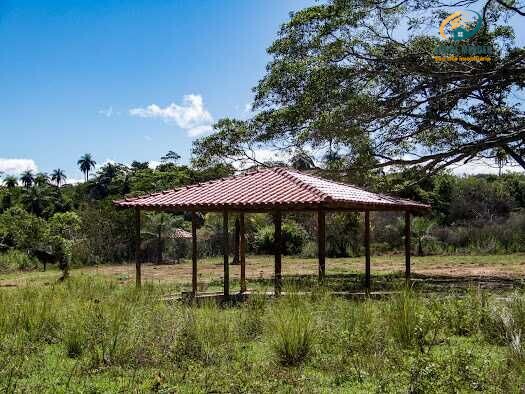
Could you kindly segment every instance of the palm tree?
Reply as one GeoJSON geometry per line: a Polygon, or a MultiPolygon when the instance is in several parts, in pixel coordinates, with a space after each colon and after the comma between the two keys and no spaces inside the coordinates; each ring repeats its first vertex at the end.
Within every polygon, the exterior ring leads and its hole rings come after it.
{"type": "Polygon", "coordinates": [[[42,187],[47,185],[49,181],[49,177],[47,173],[43,173],[39,172],[41,173],[37,173],[34,178],[34,184],[42,187]]]}
{"type": "Polygon", "coordinates": [[[35,179],[33,174],[31,170],[25,170],[21,175],[20,179],[24,186],[27,188],[31,187],[33,184],[35,179]]]}
{"type": "Polygon", "coordinates": [[[4,178],[4,182],[5,186],[9,189],[13,189],[14,188],[18,185],[18,181],[16,177],[14,176],[8,176],[4,178]]]}
{"type": "Polygon", "coordinates": [[[67,178],[64,171],[59,168],[53,171],[51,175],[51,180],[55,182],[58,188],[59,186],[60,188],[60,184],[64,182],[67,178]]]}
{"type": "Polygon", "coordinates": [[[427,218],[421,217],[415,217],[412,223],[412,234],[417,241],[417,256],[424,256],[423,241],[427,240],[431,240],[435,237],[432,236],[432,230],[436,223],[432,220],[427,218]]]}
{"type": "Polygon", "coordinates": [[[79,165],[81,171],[84,173],[86,183],[88,180],[90,171],[95,168],[96,163],[93,159],[91,155],[92,154],[86,153],[77,161],[77,165],[79,165]]]}

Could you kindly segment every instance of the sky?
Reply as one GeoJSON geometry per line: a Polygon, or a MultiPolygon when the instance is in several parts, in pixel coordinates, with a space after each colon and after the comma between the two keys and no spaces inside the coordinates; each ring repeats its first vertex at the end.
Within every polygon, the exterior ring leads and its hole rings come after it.
{"type": "Polygon", "coordinates": [[[269,58],[265,51],[275,38],[280,25],[287,20],[290,11],[310,5],[313,1],[297,0],[272,0],[256,1],[234,0],[171,1],[163,0],[126,1],[114,0],[80,1],[76,0],[52,1],[0,0],[0,171],[13,172],[25,168],[49,172],[56,168],[63,168],[70,179],[82,179],[76,164],[77,159],[86,152],[92,153],[98,164],[111,160],[128,164],[131,160],[156,161],[171,149],[188,161],[192,140],[209,132],[213,122],[223,117],[245,117],[252,98],[252,88],[263,75],[269,58]]]}
{"type": "Polygon", "coordinates": [[[52,0],[0,0],[0,171],[16,174],[26,169],[49,172],[57,168],[65,170],[70,181],[83,179],[76,163],[81,154],[90,152],[99,164],[111,161],[129,164],[133,160],[156,162],[170,150],[177,151],[185,162],[189,160],[192,140],[210,132],[213,122],[223,117],[247,117],[252,99],[252,89],[263,75],[269,58],[265,50],[275,39],[280,25],[288,19],[289,12],[313,4],[314,0],[127,0],[52,0]]]}

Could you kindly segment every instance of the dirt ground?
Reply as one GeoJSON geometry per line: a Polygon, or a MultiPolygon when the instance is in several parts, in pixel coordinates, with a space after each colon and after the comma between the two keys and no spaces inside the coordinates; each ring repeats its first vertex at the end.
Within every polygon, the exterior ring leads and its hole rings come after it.
{"type": "MultiPolygon", "coordinates": [[[[513,254],[511,255],[464,256],[440,256],[412,257],[412,272],[415,276],[457,279],[464,278],[515,280],[525,279],[525,254],[513,254]]],[[[170,264],[162,265],[142,264],[142,277],[145,282],[172,284],[186,286],[191,283],[191,261],[185,261],[179,264],[170,264]]],[[[135,279],[135,264],[120,264],[118,265],[103,265],[73,269],[72,275],[96,274],[113,279],[121,283],[133,283],[135,279]]],[[[317,260],[284,256],[282,266],[283,277],[292,276],[317,276],[317,260]]],[[[247,280],[271,280],[274,268],[272,256],[248,256],[246,270],[247,280]]],[[[198,267],[198,280],[201,287],[222,281],[223,271],[222,258],[200,259],[198,267]]],[[[363,274],[364,270],[364,258],[342,258],[340,259],[327,259],[326,264],[327,275],[363,274]]],[[[372,257],[372,277],[404,271],[404,256],[399,255],[372,257]]],[[[0,276],[0,287],[19,286],[23,282],[29,282],[50,280],[59,274],[55,271],[48,271],[0,276]]],[[[232,281],[239,279],[241,268],[237,265],[230,265],[230,277],[232,281]]]]}

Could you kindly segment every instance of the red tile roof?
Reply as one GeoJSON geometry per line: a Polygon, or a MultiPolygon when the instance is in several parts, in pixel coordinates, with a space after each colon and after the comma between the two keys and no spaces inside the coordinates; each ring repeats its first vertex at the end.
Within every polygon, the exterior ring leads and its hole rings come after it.
{"type": "Polygon", "coordinates": [[[138,208],[148,210],[184,210],[217,211],[226,209],[239,210],[254,210],[267,211],[280,208],[295,209],[316,209],[320,208],[333,209],[392,210],[426,210],[431,206],[412,201],[369,192],[354,186],[332,181],[286,168],[276,167],[247,172],[238,175],[143,196],[114,201],[115,205],[121,207],[138,208]]]}

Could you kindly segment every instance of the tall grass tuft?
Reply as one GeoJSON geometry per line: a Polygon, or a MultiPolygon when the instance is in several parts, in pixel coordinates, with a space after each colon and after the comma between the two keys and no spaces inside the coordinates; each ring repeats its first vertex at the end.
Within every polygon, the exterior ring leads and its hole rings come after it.
{"type": "Polygon", "coordinates": [[[310,316],[306,308],[296,307],[292,305],[289,305],[274,309],[275,317],[271,323],[270,328],[271,342],[272,348],[280,364],[287,366],[294,366],[303,363],[308,357],[312,349],[313,341],[313,333],[310,316]]]}
{"type": "Polygon", "coordinates": [[[388,324],[393,338],[401,345],[406,348],[411,348],[417,346],[422,350],[425,344],[425,338],[429,328],[422,317],[421,299],[411,288],[405,287],[400,293],[394,296],[388,306],[388,324]]]}

